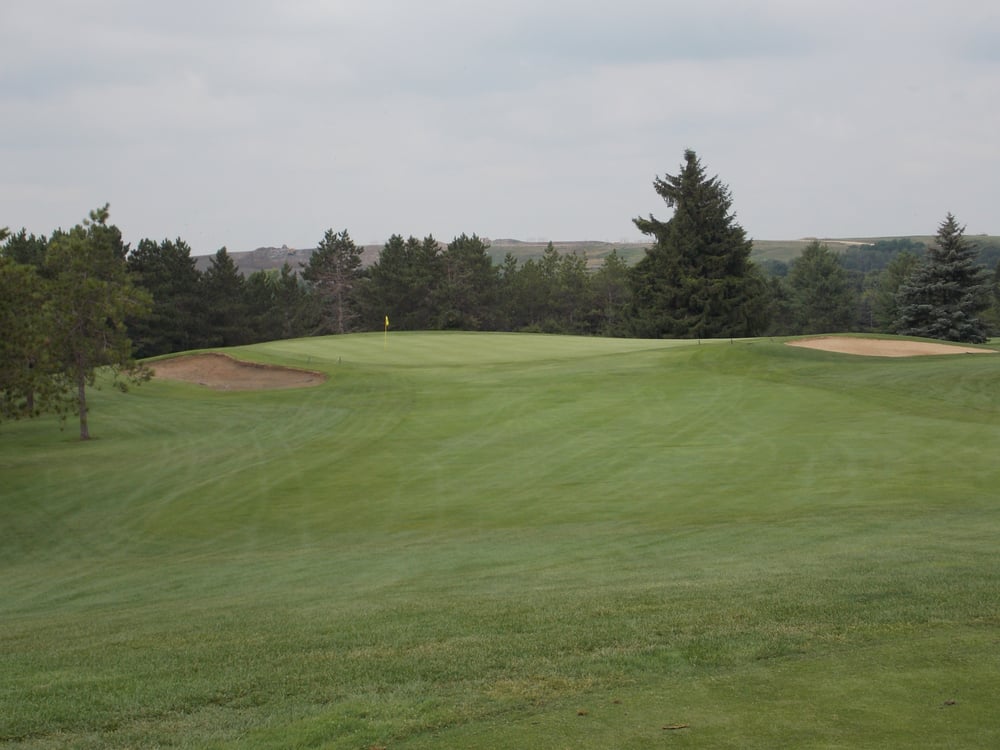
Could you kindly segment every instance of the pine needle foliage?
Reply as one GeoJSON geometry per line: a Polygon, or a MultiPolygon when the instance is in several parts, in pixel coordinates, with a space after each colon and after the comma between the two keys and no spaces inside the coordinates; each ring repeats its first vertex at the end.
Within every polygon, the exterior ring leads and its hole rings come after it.
{"type": "Polygon", "coordinates": [[[978,262],[976,247],[964,238],[965,226],[960,226],[950,211],[938,228],[936,244],[928,249],[924,259],[913,271],[900,287],[897,296],[899,315],[895,327],[898,333],[960,342],[983,343],[988,337],[985,323],[979,317],[990,305],[990,289],[986,271],[978,262]]]}

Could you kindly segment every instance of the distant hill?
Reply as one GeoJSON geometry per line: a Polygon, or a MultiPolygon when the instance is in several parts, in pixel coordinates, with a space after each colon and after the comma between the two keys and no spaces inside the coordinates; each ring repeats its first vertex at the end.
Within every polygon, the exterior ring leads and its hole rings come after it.
{"type": "MultiPolygon", "coordinates": [[[[774,260],[787,262],[797,258],[809,243],[817,239],[835,251],[892,240],[907,239],[929,245],[934,242],[934,236],[887,236],[860,238],[803,238],[792,240],[754,240],[752,258],[757,261],[774,260]]],[[[308,262],[315,248],[291,248],[283,247],[261,247],[251,251],[229,253],[239,270],[245,275],[258,271],[278,270],[287,262],[295,272],[308,262]]],[[[596,269],[613,250],[628,263],[633,264],[642,258],[649,242],[553,241],[553,245],[560,254],[578,253],[586,258],[588,267],[596,269]]],[[[489,254],[495,264],[501,264],[508,253],[521,262],[541,258],[547,246],[548,241],[525,241],[504,238],[490,240],[489,254]]],[[[1000,236],[967,235],[967,239],[980,247],[985,265],[994,266],[1000,254],[1000,236]]],[[[383,245],[365,245],[362,249],[362,261],[365,266],[372,264],[378,257],[383,245]]],[[[203,271],[208,268],[211,256],[197,256],[196,267],[203,271]]]]}
{"type": "MultiPolygon", "coordinates": [[[[252,251],[228,253],[242,274],[249,275],[257,271],[278,270],[287,262],[293,271],[299,271],[303,265],[307,264],[316,248],[291,248],[284,245],[280,247],[261,247],[252,251]]],[[[367,266],[376,260],[381,249],[381,245],[362,246],[362,263],[367,266]]],[[[196,266],[201,272],[209,268],[212,255],[196,256],[196,266]]]]}
{"type": "MultiPolygon", "coordinates": [[[[241,273],[248,275],[254,272],[280,269],[285,262],[295,271],[300,270],[301,266],[307,264],[315,248],[291,248],[284,245],[280,247],[262,247],[246,252],[228,252],[241,273]]],[[[628,262],[632,263],[640,259],[648,243],[613,243],[594,241],[572,241],[568,242],[553,242],[554,247],[562,254],[578,253],[587,259],[588,266],[596,268],[602,263],[604,258],[614,250],[628,262]]],[[[511,239],[490,240],[489,254],[495,264],[501,263],[508,252],[522,262],[532,258],[541,258],[547,246],[547,242],[528,242],[511,239]]],[[[365,266],[371,265],[378,257],[383,245],[364,245],[362,249],[362,261],[365,266]]],[[[196,267],[204,272],[209,266],[212,255],[196,256],[196,267]]]]}

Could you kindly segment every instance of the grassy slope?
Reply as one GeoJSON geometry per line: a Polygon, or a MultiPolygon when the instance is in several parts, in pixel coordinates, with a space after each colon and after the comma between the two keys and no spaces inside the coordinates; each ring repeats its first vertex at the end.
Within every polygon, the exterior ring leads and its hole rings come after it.
{"type": "Polygon", "coordinates": [[[642,746],[667,740],[681,747],[996,746],[1000,739],[994,704],[1000,681],[997,534],[998,357],[957,357],[886,360],[831,355],[764,342],[704,345],[507,335],[395,334],[388,345],[375,335],[282,342],[248,348],[242,356],[327,370],[332,378],[323,388],[253,394],[221,393],[156,381],[127,394],[98,392],[91,424],[98,439],[82,445],[47,420],[3,425],[0,431],[0,674],[0,739],[15,747],[583,747],[642,746]]]}

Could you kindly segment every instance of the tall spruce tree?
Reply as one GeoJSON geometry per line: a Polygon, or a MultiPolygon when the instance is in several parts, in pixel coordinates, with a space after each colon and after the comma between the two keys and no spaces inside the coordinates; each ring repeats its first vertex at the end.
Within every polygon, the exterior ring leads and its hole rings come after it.
{"type": "Polygon", "coordinates": [[[987,273],[979,263],[976,248],[964,238],[965,226],[960,226],[950,211],[939,227],[935,246],[928,248],[926,255],[900,287],[897,296],[899,316],[895,326],[896,331],[901,334],[972,343],[984,343],[988,337],[985,323],[979,317],[990,305],[990,289],[987,273]]]}
{"type": "Polygon", "coordinates": [[[752,244],[730,210],[732,201],[729,190],[717,177],[708,177],[695,152],[686,149],[680,172],[654,181],[655,190],[675,212],[666,223],[650,217],[633,219],[636,227],[656,240],[633,270],[632,329],[637,336],[654,338],[706,338],[756,335],[766,325],[765,284],[750,260],[752,244]]]}

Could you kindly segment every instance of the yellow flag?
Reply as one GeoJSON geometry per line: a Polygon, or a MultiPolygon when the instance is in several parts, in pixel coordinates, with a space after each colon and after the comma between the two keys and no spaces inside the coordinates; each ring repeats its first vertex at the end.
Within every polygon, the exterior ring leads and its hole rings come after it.
{"type": "Polygon", "coordinates": [[[390,324],[388,315],[386,315],[385,318],[385,327],[388,328],[390,324]]]}

